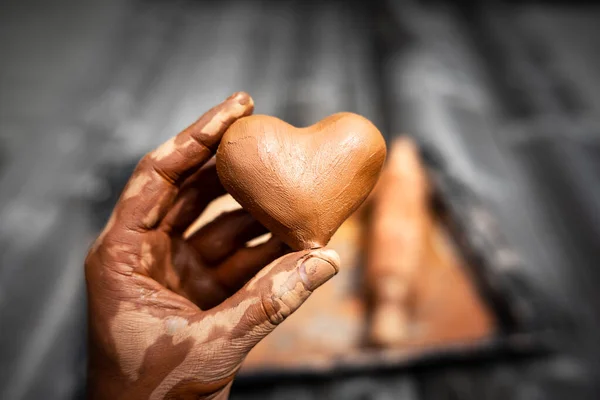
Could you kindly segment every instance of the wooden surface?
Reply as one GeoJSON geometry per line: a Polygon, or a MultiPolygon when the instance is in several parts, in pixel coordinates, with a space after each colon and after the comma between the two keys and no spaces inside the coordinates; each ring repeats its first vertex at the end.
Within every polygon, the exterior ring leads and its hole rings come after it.
{"type": "MultiPolygon", "coordinates": [[[[88,245],[99,229],[136,160],[234,90],[250,91],[260,113],[273,114],[294,124],[306,125],[336,111],[355,111],[373,120],[388,137],[407,131],[436,150],[447,174],[459,179],[491,214],[507,244],[509,262],[489,259],[498,251],[483,252],[478,258],[491,271],[480,285],[496,299],[513,299],[512,316],[508,344],[429,357],[423,362],[392,363],[382,370],[370,366],[350,372],[240,381],[235,387],[233,398],[438,399],[579,399],[594,398],[600,390],[600,347],[597,340],[600,324],[598,247],[600,73],[599,10],[596,6],[520,4],[457,7],[448,3],[380,2],[222,1],[181,1],[61,0],[50,2],[29,0],[2,2],[0,14],[0,399],[81,398],[85,381],[85,316],[82,263],[88,245]],[[520,352],[523,343],[536,342],[551,331],[553,353],[520,352]]],[[[449,190],[446,199],[460,216],[464,201],[449,190]]],[[[464,219],[472,228],[478,219],[464,219]]]]}

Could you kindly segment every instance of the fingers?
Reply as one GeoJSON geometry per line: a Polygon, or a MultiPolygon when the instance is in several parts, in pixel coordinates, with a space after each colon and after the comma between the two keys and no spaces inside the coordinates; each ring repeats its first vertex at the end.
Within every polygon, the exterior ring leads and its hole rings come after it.
{"type": "Polygon", "coordinates": [[[326,249],[296,252],[284,256],[273,262],[258,273],[255,277],[233,296],[207,313],[208,319],[225,330],[220,332],[230,341],[228,348],[232,349],[232,356],[243,358],[252,347],[301,306],[311,293],[337,273],[339,269],[340,262],[339,257],[335,251],[326,249]]]}
{"type": "Polygon", "coordinates": [[[161,223],[161,229],[169,233],[176,235],[182,235],[191,224],[195,221],[208,205],[212,201],[226,192],[219,179],[216,170],[215,158],[214,157],[195,173],[187,179],[181,188],[173,205],[161,223]]]}
{"type": "Polygon", "coordinates": [[[215,272],[215,277],[222,287],[226,287],[230,293],[236,292],[264,267],[291,250],[278,237],[271,237],[268,241],[253,247],[245,247],[240,249],[225,261],[215,272]]]}
{"type": "Polygon", "coordinates": [[[206,263],[215,265],[222,261],[248,242],[248,241],[269,231],[267,230],[246,211],[242,209],[227,212],[222,214],[206,225],[187,239],[188,243],[195,249],[206,263]]]}
{"type": "Polygon", "coordinates": [[[230,292],[224,287],[218,284],[212,273],[200,267],[190,272],[188,276],[183,280],[182,278],[183,284],[179,293],[190,299],[196,305],[203,310],[207,310],[219,304],[230,295],[230,292]]]}
{"type": "Polygon", "coordinates": [[[183,255],[174,261],[184,266],[179,272],[181,287],[170,287],[170,289],[183,294],[203,310],[209,309],[219,304],[238,290],[259,271],[274,260],[288,252],[289,248],[280,240],[272,237],[270,240],[254,247],[242,248],[217,268],[207,267],[201,260],[183,255]]]}
{"type": "Polygon", "coordinates": [[[253,110],[253,102],[248,94],[241,92],[233,95],[222,103],[210,110],[188,128],[162,145],[154,151],[148,154],[141,160],[122,194],[117,207],[119,211],[119,219],[128,228],[134,230],[145,230],[154,228],[170,209],[183,182],[211,158],[222,136],[228,127],[237,119],[244,116],[250,115],[253,110]]]}
{"type": "Polygon", "coordinates": [[[194,172],[213,156],[223,134],[231,124],[241,117],[249,115],[253,110],[253,102],[249,95],[243,92],[239,92],[234,94],[222,103],[211,109],[185,130],[165,143],[153,152],[149,154],[150,164],[161,175],[173,183],[179,183],[194,172]]]}

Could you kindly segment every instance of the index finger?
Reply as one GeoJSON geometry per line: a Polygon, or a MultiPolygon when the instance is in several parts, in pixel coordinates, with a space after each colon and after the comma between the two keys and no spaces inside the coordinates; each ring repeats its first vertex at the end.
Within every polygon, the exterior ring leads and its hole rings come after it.
{"type": "Polygon", "coordinates": [[[117,219],[130,229],[135,230],[146,230],[154,228],[169,210],[182,183],[212,157],[224,133],[233,122],[240,118],[251,114],[253,110],[253,100],[247,93],[237,92],[223,102],[206,113],[186,129],[144,157],[137,166],[123,192],[115,209],[117,219]]]}

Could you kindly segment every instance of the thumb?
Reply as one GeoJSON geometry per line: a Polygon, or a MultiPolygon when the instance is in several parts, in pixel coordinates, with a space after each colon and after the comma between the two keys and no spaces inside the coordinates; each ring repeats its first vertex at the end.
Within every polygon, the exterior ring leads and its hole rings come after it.
{"type": "Polygon", "coordinates": [[[220,305],[209,311],[220,326],[227,327],[223,333],[229,340],[231,349],[235,349],[239,356],[244,357],[255,345],[302,305],[312,292],[335,275],[339,270],[340,260],[338,254],[332,249],[318,249],[291,253],[279,258],[264,268],[239,291],[220,305]],[[227,319],[222,321],[218,319],[227,319]]]}

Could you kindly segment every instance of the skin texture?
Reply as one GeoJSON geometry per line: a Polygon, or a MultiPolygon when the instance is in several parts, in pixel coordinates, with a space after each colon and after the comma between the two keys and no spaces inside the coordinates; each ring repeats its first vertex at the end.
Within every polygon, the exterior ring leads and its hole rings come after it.
{"type": "Polygon", "coordinates": [[[226,132],[217,152],[217,170],[222,183],[229,193],[260,222],[294,250],[324,247],[338,228],[363,202],[374,187],[386,157],[385,141],[375,126],[365,118],[351,113],[337,113],[307,128],[296,128],[274,117],[260,115],[243,118],[235,122],[226,132]]]}
{"type": "Polygon", "coordinates": [[[396,344],[406,338],[410,314],[411,287],[414,287],[414,280],[423,259],[428,234],[432,228],[428,198],[429,192],[426,175],[421,165],[416,145],[410,139],[402,137],[396,140],[392,145],[389,159],[372,197],[372,216],[369,232],[367,275],[374,306],[374,310],[370,336],[373,342],[379,345],[389,345],[396,344]]]}
{"type": "Polygon", "coordinates": [[[314,290],[339,271],[339,258],[334,251],[325,249],[292,253],[276,238],[254,247],[245,246],[247,241],[266,232],[265,228],[245,211],[237,210],[223,214],[188,237],[183,234],[208,204],[225,192],[217,177],[213,154],[227,128],[237,119],[252,114],[253,100],[245,93],[237,93],[208,112],[188,128],[142,159],[125,188],[105,228],[90,250],[85,265],[89,313],[89,349],[88,390],[90,399],[226,399],[234,376],[249,351],[308,298],[314,290]]]}

